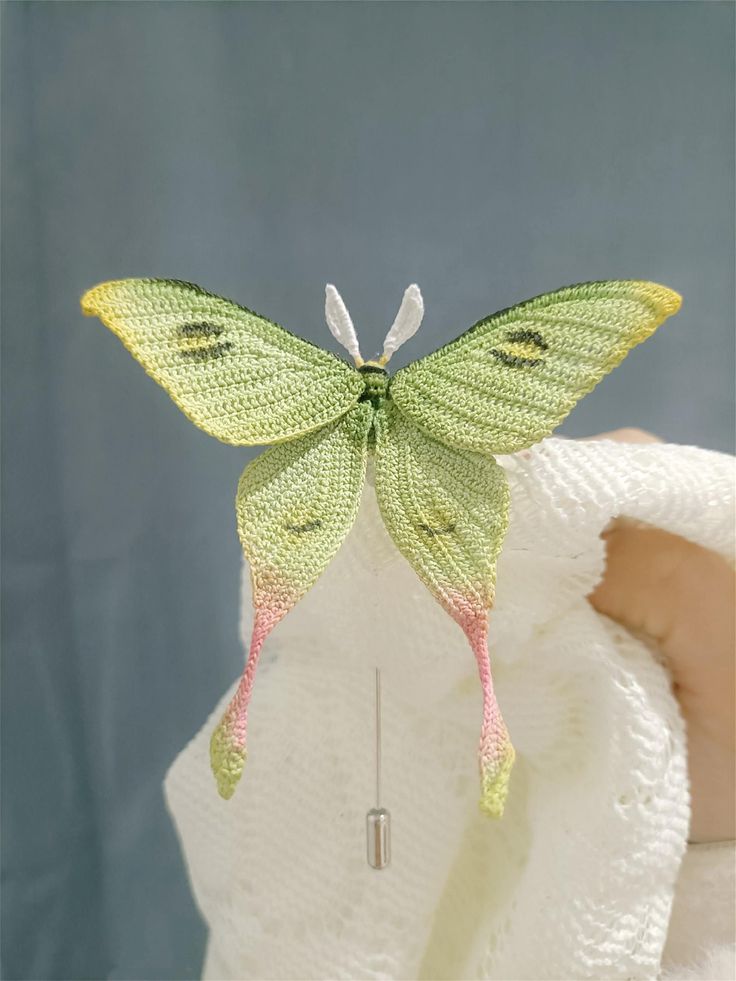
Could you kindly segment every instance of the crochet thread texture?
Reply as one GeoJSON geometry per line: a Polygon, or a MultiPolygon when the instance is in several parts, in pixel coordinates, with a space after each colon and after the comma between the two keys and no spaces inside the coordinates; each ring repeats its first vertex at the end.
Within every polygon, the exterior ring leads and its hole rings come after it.
{"type": "Polygon", "coordinates": [[[82,308],[109,326],[194,423],[221,440],[237,444],[279,443],[245,468],[235,501],[240,539],[251,569],[254,610],[253,632],[243,677],[211,741],[211,762],[221,796],[231,797],[245,764],[248,709],[258,659],[266,636],[315,583],[337,552],[356,518],[369,453],[374,454],[376,492],[383,520],[396,545],[437,600],[464,631],[476,659],[483,693],[483,712],[479,751],[482,809],[496,818],[502,815],[515,754],[494,693],[487,644],[487,614],[494,600],[496,562],[508,525],[508,490],[504,473],[490,454],[522,450],[549,434],[584,394],[681,304],[678,294],[664,287],[638,280],[588,283],[559,290],[481,320],[454,341],[389,378],[384,366],[393,351],[418,328],[424,308],[417,286],[408,288],[379,362],[362,362],[349,313],[334,287],[326,290],[326,314],[331,331],[354,355],[355,368],[245,308],[184,282],[133,278],[101,284],[83,296],[82,308]]]}

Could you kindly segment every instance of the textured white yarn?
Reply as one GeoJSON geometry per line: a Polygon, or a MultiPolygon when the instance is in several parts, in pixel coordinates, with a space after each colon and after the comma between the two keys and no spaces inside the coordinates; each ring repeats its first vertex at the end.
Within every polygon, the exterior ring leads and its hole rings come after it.
{"type": "Polygon", "coordinates": [[[736,974],[736,842],[691,845],[687,850],[678,878],[663,961],[663,981],[673,981],[681,979],[704,979],[708,981],[734,981],[736,974]]]}
{"type": "Polygon", "coordinates": [[[338,341],[351,355],[356,360],[361,361],[359,346],[356,332],[348,310],[341,296],[334,285],[327,284],[325,290],[325,316],[327,324],[332,334],[338,341]]]}
{"type": "Polygon", "coordinates": [[[423,319],[424,309],[423,299],[418,285],[412,283],[405,291],[395,319],[384,341],[382,359],[387,362],[397,350],[402,345],[416,333],[423,319]]]}
{"type": "MultiPolygon", "coordinates": [[[[174,763],[165,781],[166,794],[188,865],[193,892],[211,931],[204,976],[211,979],[342,978],[646,979],[658,976],[689,818],[684,729],[666,674],[642,643],[590,608],[585,598],[601,575],[604,553],[599,534],[614,515],[625,515],[668,529],[733,558],[733,460],[720,454],[688,447],[548,440],[532,450],[504,459],[513,492],[510,530],[500,561],[490,640],[497,694],[518,754],[506,814],[498,823],[479,813],[476,755],[481,699],[473,658],[458,627],[442,612],[391,544],[381,524],[372,488],[367,486],[356,526],[324,577],[268,639],[252,699],[247,769],[232,801],[219,800],[208,766],[208,739],[231,693],[226,693],[205,726],[174,763]],[[383,803],[393,812],[392,866],[376,873],[365,862],[365,812],[373,803],[373,666],[383,671],[383,803]]],[[[247,584],[243,601],[247,628],[250,606],[247,584]]]]}

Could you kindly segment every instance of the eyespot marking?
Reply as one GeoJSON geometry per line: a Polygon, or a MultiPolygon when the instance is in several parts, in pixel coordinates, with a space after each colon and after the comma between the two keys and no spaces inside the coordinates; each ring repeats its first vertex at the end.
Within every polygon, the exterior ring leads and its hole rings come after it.
{"type": "Polygon", "coordinates": [[[546,351],[550,348],[539,332],[526,329],[520,329],[507,332],[504,337],[504,347],[493,348],[489,351],[495,358],[508,366],[515,367],[535,367],[543,363],[543,358],[537,356],[541,353],[546,351]]]}
{"type": "Polygon", "coordinates": [[[322,520],[316,519],[311,521],[300,524],[289,524],[285,525],[286,530],[299,534],[304,534],[316,530],[322,526],[322,520]]]}
{"type": "Polygon", "coordinates": [[[212,346],[192,349],[181,351],[182,356],[191,360],[202,361],[220,357],[232,348],[231,342],[224,342],[212,346]]]}
{"type": "Polygon", "coordinates": [[[179,344],[181,356],[189,360],[202,361],[220,357],[233,347],[231,342],[217,340],[223,333],[223,327],[206,322],[181,325],[178,329],[179,344]]]}
{"type": "Polygon", "coordinates": [[[506,341],[519,343],[528,342],[537,346],[541,351],[548,351],[548,346],[539,332],[526,329],[515,330],[508,332],[505,337],[506,341]]]}
{"type": "Polygon", "coordinates": [[[198,338],[214,336],[219,337],[223,332],[223,327],[205,322],[180,325],[178,331],[180,336],[188,338],[198,338]]]}
{"type": "Polygon", "coordinates": [[[430,537],[434,537],[451,534],[456,530],[456,523],[449,523],[443,526],[435,527],[425,523],[421,523],[417,526],[430,537]]]}

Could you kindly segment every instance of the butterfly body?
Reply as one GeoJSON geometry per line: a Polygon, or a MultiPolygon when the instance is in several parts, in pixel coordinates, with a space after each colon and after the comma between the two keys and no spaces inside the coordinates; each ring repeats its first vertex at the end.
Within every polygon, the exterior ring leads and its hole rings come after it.
{"type": "Polygon", "coordinates": [[[358,401],[370,403],[374,410],[379,410],[389,396],[389,375],[385,368],[377,362],[369,361],[357,368],[363,379],[365,387],[358,401]]]}
{"type": "Polygon", "coordinates": [[[484,700],[480,744],[481,806],[494,817],[502,814],[515,752],[494,695],[487,644],[487,616],[494,599],[496,562],[508,524],[509,493],[505,475],[493,455],[521,450],[549,434],[583,395],[681,305],[679,296],[665,287],[635,279],[582,284],[555,291],[483,319],[453,341],[389,377],[385,365],[397,348],[417,330],[424,310],[418,287],[409,286],[378,361],[363,361],[348,310],[332,285],[326,289],[326,316],[331,332],[352,355],[355,367],[247,309],[184,281],[134,279],[102,283],[83,296],[82,308],[105,322],[196,425],[225,442],[241,445],[273,444],[243,470],[236,498],[237,531],[251,570],[254,611],[253,633],[244,673],[236,692],[211,740],[211,762],[221,796],[231,797],[246,761],[247,712],[260,651],[268,634],[319,578],[342,544],[357,514],[369,453],[374,457],[375,490],[382,517],[393,541],[427,587],[464,632],[477,662],[484,700]]]}

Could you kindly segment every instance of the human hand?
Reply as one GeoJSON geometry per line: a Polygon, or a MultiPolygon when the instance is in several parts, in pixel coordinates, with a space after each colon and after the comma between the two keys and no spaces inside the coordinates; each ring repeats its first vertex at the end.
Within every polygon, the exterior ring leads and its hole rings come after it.
{"type": "MultiPolygon", "coordinates": [[[[698,843],[736,838],[736,708],[735,671],[736,573],[722,557],[674,534],[623,519],[616,519],[603,534],[608,562],[603,578],[589,598],[593,607],[656,646],[672,676],[673,687],[686,723],[692,812],[689,840],[698,843]]],[[[640,430],[626,429],[594,437],[635,443],[660,442],[657,438],[640,430]]]]}

